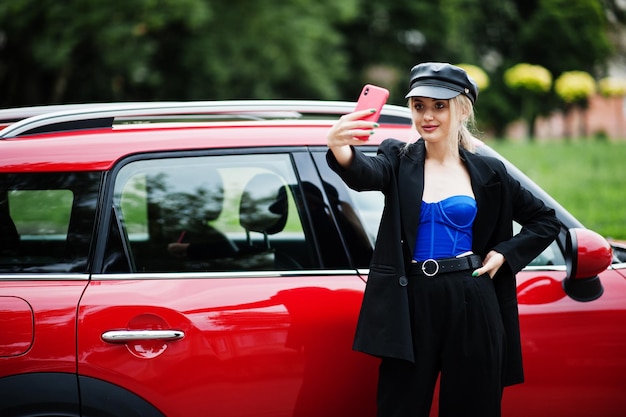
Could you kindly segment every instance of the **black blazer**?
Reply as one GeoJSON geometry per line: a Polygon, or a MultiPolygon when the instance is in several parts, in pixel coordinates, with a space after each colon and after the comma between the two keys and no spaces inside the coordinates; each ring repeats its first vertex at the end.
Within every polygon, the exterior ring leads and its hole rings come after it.
{"type": "MultiPolygon", "coordinates": [[[[368,157],[354,148],[354,161],[344,170],[328,150],[327,158],[330,167],[341,176],[348,186],[358,191],[379,190],[385,194],[385,204],[356,331],[353,349],[381,357],[393,357],[413,362],[414,358],[406,286],[404,276],[413,254],[424,187],[424,171],[425,149],[423,138],[405,148],[406,143],[395,139],[388,139],[382,142],[375,157],[368,157]]],[[[523,376],[515,275],[546,248],[557,236],[560,226],[554,211],[522,187],[520,183],[508,174],[502,162],[494,158],[476,155],[461,148],[460,155],[468,170],[478,209],[473,228],[473,252],[483,257],[492,249],[503,254],[506,261],[493,280],[500,307],[506,334],[506,356],[504,386],[523,382],[523,376]],[[521,232],[514,237],[512,227],[514,220],[523,226],[521,232]]]]}

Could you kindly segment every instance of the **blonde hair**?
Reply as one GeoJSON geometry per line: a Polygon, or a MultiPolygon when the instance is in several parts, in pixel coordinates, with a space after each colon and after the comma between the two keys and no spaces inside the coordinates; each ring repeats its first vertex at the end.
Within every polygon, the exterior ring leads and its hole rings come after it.
{"type": "MultiPolygon", "coordinates": [[[[471,153],[475,151],[473,130],[475,126],[475,120],[474,109],[471,100],[463,94],[460,94],[455,97],[448,100],[450,107],[450,116],[454,123],[451,127],[448,138],[452,146],[460,146],[471,153]]],[[[409,100],[409,107],[412,107],[413,96],[409,100]]]]}
{"type": "Polygon", "coordinates": [[[452,145],[459,145],[467,151],[474,152],[475,148],[474,143],[474,136],[471,131],[475,126],[475,118],[473,106],[469,98],[462,94],[459,95],[449,100],[450,106],[451,119],[458,122],[456,129],[451,129],[449,135],[449,139],[452,145]]]}

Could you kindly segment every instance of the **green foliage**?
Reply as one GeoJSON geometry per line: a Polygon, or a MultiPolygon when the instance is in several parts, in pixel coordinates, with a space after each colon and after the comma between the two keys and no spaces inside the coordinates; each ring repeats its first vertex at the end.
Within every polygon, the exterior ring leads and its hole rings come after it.
{"type": "Polygon", "coordinates": [[[520,54],[524,61],[539,64],[545,67],[557,78],[563,71],[579,70],[591,73],[605,67],[606,59],[612,54],[612,48],[608,38],[608,24],[602,4],[596,0],[538,0],[536,9],[529,17],[528,21],[522,26],[517,40],[520,46],[520,54]]]}
{"type": "Polygon", "coordinates": [[[558,141],[523,143],[508,141],[500,141],[489,144],[518,167],[550,194],[573,215],[587,227],[607,237],[626,240],[626,213],[623,202],[626,183],[626,142],[594,141],[586,141],[568,142],[558,141]]]}
{"type": "Polygon", "coordinates": [[[212,24],[208,34],[189,45],[196,68],[205,70],[193,75],[200,83],[203,79],[211,98],[257,98],[302,97],[337,98],[337,85],[347,74],[347,59],[340,49],[343,40],[331,26],[351,18],[357,11],[355,1],[336,2],[329,0],[315,2],[268,0],[251,2],[242,0],[228,2],[214,1],[217,18],[212,24]]]}
{"type": "Polygon", "coordinates": [[[267,0],[226,2],[215,0],[136,0],[125,2],[113,2],[101,0],[69,0],[62,2],[47,0],[12,0],[0,3],[0,27],[5,39],[0,51],[5,58],[0,69],[0,84],[4,93],[0,98],[0,105],[8,106],[62,102],[127,100],[259,98],[287,97],[338,98],[339,83],[348,75],[346,56],[341,49],[344,40],[333,26],[355,17],[359,0],[321,0],[316,2],[267,0]]]}

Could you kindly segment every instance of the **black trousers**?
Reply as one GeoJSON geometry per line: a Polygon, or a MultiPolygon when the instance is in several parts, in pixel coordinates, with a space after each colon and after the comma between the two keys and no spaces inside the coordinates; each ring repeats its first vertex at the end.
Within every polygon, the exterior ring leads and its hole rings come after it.
{"type": "Polygon", "coordinates": [[[492,282],[488,275],[472,278],[470,270],[427,277],[409,273],[408,289],[411,312],[415,363],[391,358],[383,358],[379,370],[378,393],[378,417],[429,417],[436,381],[440,376],[439,417],[500,417],[504,347],[504,330],[497,300],[492,282]]]}

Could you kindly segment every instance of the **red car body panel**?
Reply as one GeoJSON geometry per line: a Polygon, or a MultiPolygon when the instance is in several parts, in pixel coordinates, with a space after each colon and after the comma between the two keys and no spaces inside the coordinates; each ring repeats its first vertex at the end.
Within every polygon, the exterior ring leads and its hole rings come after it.
{"type": "Polygon", "coordinates": [[[626,281],[614,271],[607,270],[601,277],[605,293],[595,302],[581,302],[573,300],[564,293],[562,285],[564,273],[553,273],[525,271],[518,274],[518,295],[525,378],[525,383],[505,389],[503,404],[503,415],[517,416],[530,415],[538,417],[560,415],[573,417],[595,415],[615,417],[622,416],[626,407],[626,398],[623,394],[626,383],[626,361],[624,357],[626,334],[622,325],[626,320],[624,297],[626,290],[626,281]]]}
{"type": "MultiPolygon", "coordinates": [[[[294,126],[249,124],[236,128],[231,125],[221,127],[144,129],[103,129],[95,131],[46,134],[38,135],[27,138],[0,140],[0,150],[2,157],[0,172],[30,172],[97,171],[110,169],[117,160],[124,156],[144,152],[151,152],[192,149],[212,149],[269,146],[275,147],[290,146],[325,145],[324,139],[329,125],[311,124],[299,124],[294,126]]],[[[413,136],[413,131],[405,126],[388,127],[382,126],[368,143],[376,144],[386,137],[392,137],[407,140],[413,136]]]]}
{"type": "Polygon", "coordinates": [[[79,374],[107,380],[152,401],[166,416],[210,415],[224,416],[369,415],[374,411],[376,359],[351,351],[355,320],[360,307],[364,283],[356,276],[180,279],[172,280],[98,281],[89,284],[79,310],[79,374]],[[116,345],[103,342],[101,335],[106,331],[120,329],[168,329],[176,329],[185,332],[184,339],[168,342],[140,342],[116,345]]]}
{"type": "Polygon", "coordinates": [[[0,376],[34,372],[76,372],[76,309],[82,293],[87,284],[86,280],[67,281],[69,280],[30,281],[21,279],[14,281],[2,281],[0,285],[0,346],[0,370],[0,376]]]}

